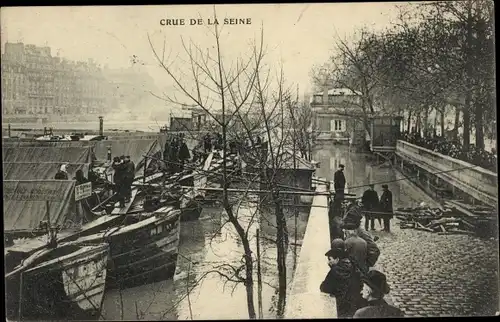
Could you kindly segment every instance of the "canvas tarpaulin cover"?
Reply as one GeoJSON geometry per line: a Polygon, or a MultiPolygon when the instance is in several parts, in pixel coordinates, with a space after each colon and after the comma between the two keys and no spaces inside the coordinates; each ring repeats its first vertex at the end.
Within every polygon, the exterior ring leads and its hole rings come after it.
{"type": "Polygon", "coordinates": [[[76,211],[74,193],[75,181],[69,180],[6,180],[3,185],[4,193],[4,230],[8,231],[17,230],[32,230],[39,226],[40,221],[47,220],[46,200],[49,202],[50,221],[52,225],[60,225],[63,227],[68,227],[68,222],[75,220],[76,211]]]}
{"type": "Polygon", "coordinates": [[[145,155],[151,155],[157,144],[157,139],[137,140],[129,140],[125,139],[123,140],[113,140],[99,141],[95,143],[94,149],[94,153],[97,160],[107,160],[107,155],[108,147],[111,147],[111,153],[112,157],[119,157],[123,155],[125,156],[129,155],[131,159],[137,167],[140,166],[141,162],[145,155]]]}
{"type": "Polygon", "coordinates": [[[90,162],[90,147],[5,147],[3,150],[3,162],[50,162],[73,163],[86,163],[90,162]]]}
{"type": "Polygon", "coordinates": [[[23,141],[17,141],[5,142],[5,141],[1,143],[3,147],[86,147],[92,145],[93,141],[61,141],[57,142],[43,141],[31,141],[27,142],[23,141]]]}
{"type": "MultiPolygon", "coordinates": [[[[61,163],[33,163],[22,162],[18,163],[3,163],[4,180],[30,180],[53,179],[60,168],[61,163]]],[[[88,177],[89,165],[88,163],[70,163],[66,165],[69,179],[75,178],[76,171],[80,169],[83,171],[85,177],[88,177]]]]}

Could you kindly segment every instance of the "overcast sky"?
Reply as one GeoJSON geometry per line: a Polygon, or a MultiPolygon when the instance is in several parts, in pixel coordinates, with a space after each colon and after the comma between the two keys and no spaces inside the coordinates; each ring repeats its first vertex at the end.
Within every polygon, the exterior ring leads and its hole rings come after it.
{"type": "MultiPolygon", "coordinates": [[[[172,51],[173,67],[183,65],[182,59],[186,56],[176,56],[180,47],[180,35],[187,41],[190,39],[201,47],[210,48],[213,44],[213,38],[207,30],[207,19],[213,18],[213,5],[178,5],[172,6],[69,7],[57,7],[1,8],[1,29],[2,53],[5,42],[20,42],[51,47],[53,57],[59,52],[59,56],[74,60],[85,60],[92,58],[102,65],[107,64],[111,67],[130,67],[130,57],[135,54],[145,63],[148,71],[162,89],[168,89],[171,82],[165,73],[157,66],[148,41],[148,33],[156,48],[161,52],[164,38],[167,38],[167,51],[172,51]],[[186,26],[160,26],[160,19],[186,19],[186,26]],[[189,18],[203,18],[205,26],[189,26],[189,18]]],[[[224,25],[222,43],[224,57],[234,57],[248,52],[249,40],[259,36],[261,24],[264,28],[264,40],[268,52],[266,61],[271,67],[278,68],[282,60],[287,83],[299,84],[301,94],[312,89],[309,73],[313,65],[323,63],[330,56],[335,36],[348,37],[361,27],[365,26],[379,30],[387,27],[397,16],[396,3],[380,3],[291,4],[274,5],[268,4],[216,5],[219,22],[224,18],[251,18],[252,25],[224,25]]]]}

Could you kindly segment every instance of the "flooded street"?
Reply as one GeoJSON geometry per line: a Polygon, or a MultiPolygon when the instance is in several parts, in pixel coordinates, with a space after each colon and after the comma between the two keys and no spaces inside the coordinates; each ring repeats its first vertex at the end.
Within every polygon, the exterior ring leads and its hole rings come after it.
{"type": "MultiPolygon", "coordinates": [[[[229,271],[219,268],[223,264],[228,264],[236,268],[242,264],[243,249],[234,229],[230,223],[223,225],[226,221],[223,211],[220,207],[205,207],[200,220],[181,224],[181,235],[176,274],[174,279],[123,290],[120,298],[120,290],[109,290],[105,296],[102,315],[105,320],[133,319],[167,320],[184,319],[248,319],[245,288],[242,283],[228,282],[214,270],[229,274],[231,269],[226,265],[229,271]],[[123,312],[120,310],[123,301],[123,312]]],[[[392,181],[402,178],[402,174],[396,173],[391,167],[366,164],[366,155],[350,153],[345,146],[332,146],[316,151],[313,158],[321,163],[316,172],[317,176],[332,180],[334,172],[342,162],[345,166],[345,173],[350,193],[362,194],[369,182],[376,183],[375,189],[380,192],[382,182],[387,182],[394,196],[394,207],[409,206],[424,201],[433,206],[433,200],[406,180],[392,181]]],[[[256,256],[256,245],[255,230],[260,227],[263,285],[263,313],[265,318],[275,318],[275,292],[277,285],[276,249],[273,240],[275,236],[275,229],[270,215],[254,216],[255,204],[249,202],[241,205],[239,213],[241,223],[245,223],[245,228],[251,223],[249,235],[252,250],[256,256]]],[[[294,247],[295,225],[293,209],[286,209],[287,220],[290,242],[287,264],[288,285],[293,275],[294,263],[294,251],[300,252],[300,246],[294,247]]],[[[304,235],[310,207],[297,207],[297,240],[299,245],[304,235]]],[[[258,311],[256,274],[254,280],[255,309],[258,311]]]]}

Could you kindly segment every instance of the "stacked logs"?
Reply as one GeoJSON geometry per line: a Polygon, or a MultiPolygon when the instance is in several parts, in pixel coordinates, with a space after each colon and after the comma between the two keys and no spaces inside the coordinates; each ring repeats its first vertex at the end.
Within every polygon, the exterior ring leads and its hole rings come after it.
{"type": "Polygon", "coordinates": [[[482,215],[477,215],[473,213],[465,213],[463,209],[451,203],[446,203],[445,209],[437,208],[422,207],[412,208],[399,208],[395,211],[395,215],[400,221],[400,225],[401,229],[406,229],[410,228],[444,235],[456,234],[479,235],[483,235],[486,233],[485,228],[485,221],[489,221],[489,216],[484,216],[484,209],[482,215]]]}

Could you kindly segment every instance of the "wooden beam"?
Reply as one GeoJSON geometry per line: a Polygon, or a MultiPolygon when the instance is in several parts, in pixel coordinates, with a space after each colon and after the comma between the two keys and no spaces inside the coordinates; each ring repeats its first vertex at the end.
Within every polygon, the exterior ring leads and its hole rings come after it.
{"type": "MultiPolygon", "coordinates": [[[[327,192],[305,191],[280,191],[281,194],[303,195],[323,195],[327,196],[334,195],[334,194],[327,192]]],[[[227,191],[230,192],[238,192],[259,193],[268,193],[272,192],[270,190],[250,189],[240,189],[228,188],[227,191]]],[[[206,187],[208,188],[196,188],[200,190],[213,191],[218,191],[222,192],[224,190],[221,188],[210,188],[206,187]]],[[[181,188],[186,189],[192,189],[192,187],[185,186],[181,186],[181,188]]]]}

